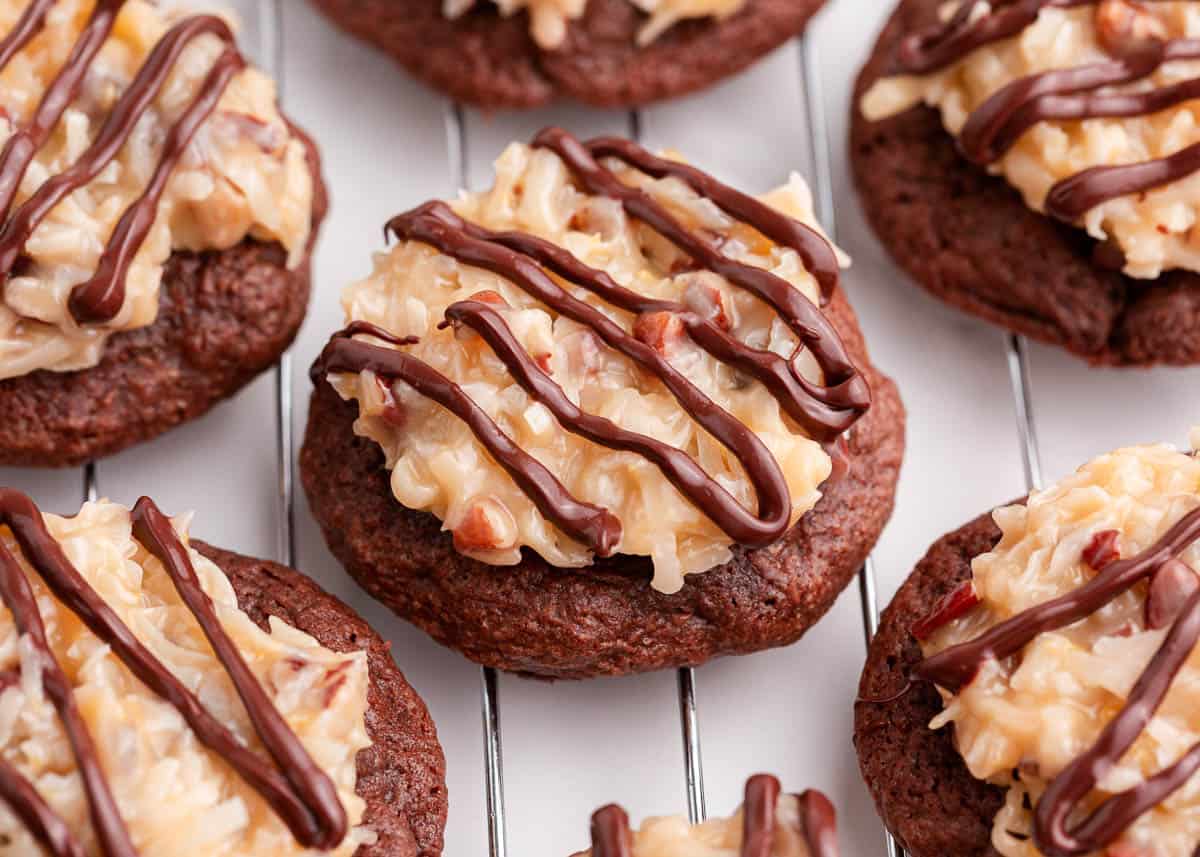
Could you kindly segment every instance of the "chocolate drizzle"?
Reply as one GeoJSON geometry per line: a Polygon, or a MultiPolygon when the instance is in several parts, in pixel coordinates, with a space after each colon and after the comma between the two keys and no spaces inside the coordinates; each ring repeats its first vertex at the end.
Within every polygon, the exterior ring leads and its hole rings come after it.
{"type": "MultiPolygon", "coordinates": [[[[644,456],[732,540],[753,547],[769,545],[785,534],[792,514],[790,492],[777,462],[756,434],[714,402],[655,349],[559,284],[552,274],[638,317],[664,312],[677,319],[698,347],[763,384],[798,425],[829,449],[836,450],[840,435],[865,412],[871,399],[866,381],[852,364],[837,333],[823,313],[794,286],[766,270],[743,264],[725,256],[711,240],[688,230],[646,192],[623,183],[595,158],[617,158],[654,177],[676,176],[734,218],[740,218],[771,239],[795,250],[826,292],[836,285],[837,263],[831,246],[815,231],[692,168],[660,160],[631,142],[604,138],[584,144],[557,128],[541,132],[533,145],[553,149],[587,192],[619,200],[629,215],[649,225],[702,266],[757,296],[776,310],[821,367],[824,384],[807,380],[790,360],[743,344],[714,322],[677,301],[649,298],[617,284],[607,273],[589,267],[566,250],[528,233],[492,231],[458,217],[445,203],[431,202],[392,219],[385,230],[399,239],[425,243],[461,263],[494,272],[561,315],[589,328],[603,344],[655,376],[692,418],[739,459],[757,496],[757,512],[748,510],[682,451],[580,410],[549,375],[520,347],[499,309],[479,300],[459,301],[446,309],[446,323],[476,331],[531,397],[545,406],[566,430],[602,446],[644,456]]],[[[612,553],[620,539],[620,525],[611,513],[573,498],[559,481],[517,446],[454,384],[417,359],[390,348],[351,339],[360,333],[397,345],[412,343],[358,322],[335,336],[313,366],[314,382],[331,372],[373,371],[387,383],[403,381],[467,421],[478,439],[552,523],[602,556],[612,553]]]]}
{"type": "MultiPolygon", "coordinates": [[[[778,779],[770,775],[760,774],[752,777],[746,782],[743,812],[743,829],[740,857],[771,857],[778,827],[777,809],[781,788],[778,779]]],[[[835,810],[827,798],[818,791],[809,790],[795,796],[799,806],[798,832],[802,837],[810,857],[839,857],[835,810]]],[[[608,805],[593,814],[591,824],[592,857],[633,857],[633,837],[627,814],[617,805],[608,805]]]]}
{"type": "Polygon", "coordinates": [[[312,368],[314,384],[330,372],[353,372],[370,371],[392,382],[401,381],[453,413],[467,424],[487,450],[532,500],[545,517],[569,535],[588,545],[601,556],[610,554],[620,538],[620,525],[616,518],[601,508],[576,500],[553,474],[519,447],[462,388],[422,361],[401,351],[374,345],[351,338],[356,335],[367,335],[395,345],[413,344],[414,339],[395,337],[382,329],[365,322],[356,322],[333,336],[312,368]]]}
{"type": "MultiPolygon", "coordinates": [[[[332,782],[315,764],[269,700],[216,617],[215,610],[197,578],[188,553],[166,517],[146,497],[138,501],[132,513],[134,538],[159,560],[229,674],[260,740],[278,765],[277,769],[242,745],[138,639],[76,569],[45,526],[38,508],[25,494],[0,487],[0,526],[8,526],[28,561],[54,596],[96,635],[148,689],[177,709],[202,744],[219,756],[272,806],[302,846],[318,849],[335,848],[348,833],[348,821],[332,782]]],[[[97,752],[75,705],[72,689],[49,646],[30,583],[12,553],[0,542],[0,598],[11,612],[17,629],[41,655],[44,690],[55,706],[72,747],[101,849],[105,857],[137,857],[109,788],[97,752]]],[[[9,764],[0,762],[0,796],[53,857],[82,857],[84,852],[58,815],[39,798],[30,783],[9,764]]]]}
{"type": "MultiPolygon", "coordinates": [[[[116,316],[124,303],[126,274],[153,224],[159,202],[171,176],[199,127],[216,107],[229,81],[246,66],[227,24],[215,16],[194,16],[178,22],[160,40],[83,155],[64,172],[50,178],[22,205],[13,210],[16,194],[31,163],[79,92],[96,55],[108,37],[125,0],[99,0],[69,56],[40,101],[29,123],[15,130],[0,155],[0,279],[11,277],[34,230],[62,200],[97,177],[120,151],[165,84],[182,51],[197,38],[206,34],[220,39],[226,47],[213,64],[194,99],[167,132],[158,163],[142,195],[121,215],[92,277],[74,287],[69,300],[69,310],[79,324],[107,322],[116,316]]],[[[0,44],[0,71],[42,30],[46,14],[55,0],[33,0],[15,27],[0,44]]]]}
{"type": "MultiPolygon", "coordinates": [[[[1146,116],[1200,97],[1200,77],[1130,93],[1110,93],[1105,89],[1144,81],[1169,62],[1200,59],[1200,39],[1159,40],[1148,38],[1124,38],[1112,60],[1031,75],[1014,81],[994,93],[968,117],[958,140],[964,156],[982,166],[999,160],[1029,128],[1042,121],[1146,116]]],[[[1101,0],[997,0],[988,14],[975,15],[984,0],[965,0],[949,22],[905,37],[896,56],[895,72],[925,74],[942,70],[980,47],[1021,34],[1045,8],[1071,8],[1095,5],[1101,0]]],[[[1071,222],[1108,200],[1161,187],[1200,171],[1200,143],[1171,155],[1134,164],[1091,168],[1055,183],[1045,200],[1048,215],[1071,222]]]]}
{"type": "MultiPolygon", "coordinates": [[[[1035,809],[1034,842],[1046,857],[1072,857],[1102,850],[1142,815],[1157,806],[1200,769],[1200,744],[1195,745],[1179,760],[1136,787],[1109,797],[1082,821],[1073,812],[1095,786],[1111,770],[1145,730],[1200,637],[1200,589],[1187,599],[1166,637],[1127,698],[1124,707],[1105,728],[1096,742],[1053,780],[1035,809]]],[[[1140,582],[1149,580],[1200,538],[1200,508],[1181,518],[1157,543],[1139,555],[1109,563],[1093,579],[1072,592],[1028,609],[996,625],[974,640],[947,649],[920,662],[913,674],[956,693],[971,681],[985,660],[1010,658],[1040,634],[1066,627],[1095,613],[1140,582]]]]}

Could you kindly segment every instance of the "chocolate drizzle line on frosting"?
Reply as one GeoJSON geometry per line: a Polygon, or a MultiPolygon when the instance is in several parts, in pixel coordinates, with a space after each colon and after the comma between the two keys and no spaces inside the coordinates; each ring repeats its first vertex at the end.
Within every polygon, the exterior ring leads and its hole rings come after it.
{"type": "MultiPolygon", "coordinates": [[[[273,807],[302,846],[319,849],[335,848],[348,833],[348,820],[331,781],[314,763],[264,693],[218,620],[211,602],[200,586],[186,548],[167,519],[147,497],[138,501],[132,514],[134,538],[159,560],[229,674],[261,741],[283,772],[242,745],[138,639],[76,569],[45,526],[40,511],[29,497],[15,490],[0,487],[0,526],[8,526],[25,556],[52,594],[104,643],[147,688],[174,707],[194,731],[199,742],[217,754],[273,807]]],[[[105,857],[137,857],[100,766],[99,757],[75,705],[72,689],[49,646],[29,581],[10,551],[0,541],[0,597],[11,612],[17,628],[42,656],[44,688],[60,715],[82,777],[94,827],[105,857]]],[[[57,815],[36,794],[31,784],[10,766],[0,765],[0,796],[54,857],[82,857],[83,851],[57,815]]]]}
{"type": "MultiPolygon", "coordinates": [[[[1111,61],[1039,73],[1015,80],[991,95],[967,120],[958,139],[961,151],[972,162],[985,166],[1001,158],[1029,128],[1042,121],[1146,116],[1200,96],[1200,77],[1157,88],[1120,94],[1099,91],[1109,87],[1134,84],[1155,74],[1165,63],[1200,59],[1200,39],[1161,40],[1130,37],[1111,61]]],[[[984,0],[964,0],[950,21],[904,38],[896,57],[895,70],[901,73],[926,74],[944,69],[980,47],[1021,34],[1047,8],[1071,8],[1095,5],[1101,0],[997,0],[988,14],[975,15],[984,0]]],[[[1200,143],[1168,156],[1133,164],[1094,167],[1060,181],[1051,188],[1044,203],[1048,215],[1073,222],[1094,207],[1111,199],[1160,187],[1200,171],[1200,143]]]]}
{"type": "MultiPolygon", "coordinates": [[[[431,202],[391,219],[385,230],[399,239],[425,243],[464,264],[495,272],[560,315],[590,328],[603,343],[657,377],[690,416],[740,460],[759,500],[757,513],[749,511],[682,451],[581,411],[519,345],[498,309],[474,300],[457,302],[446,309],[446,323],[471,328],[485,340],[528,394],[546,407],[566,430],[608,448],[637,453],[655,464],[674,486],[735,541],[753,547],[769,545],[786,533],[791,513],[791,497],[779,465],[756,434],[705,395],[656,350],[635,337],[601,311],[567,291],[551,273],[621,309],[640,315],[665,311],[677,317],[698,347],[764,384],[787,414],[828,449],[836,450],[838,439],[869,407],[870,393],[864,377],[850,362],[838,334],[819,309],[791,284],[768,271],[731,260],[706,238],[690,232],[644,191],[627,186],[593,157],[617,157],[652,176],[676,176],[732,216],[741,217],[765,235],[794,249],[825,286],[837,277],[836,256],[820,234],[695,170],[660,160],[634,144],[607,138],[583,144],[559,129],[548,129],[537,136],[535,146],[552,147],[588,192],[619,200],[631,216],[654,228],[700,264],[775,307],[822,369],[824,386],[804,378],[791,360],[744,345],[714,323],[675,301],[648,298],[617,284],[607,273],[589,267],[566,250],[536,236],[517,232],[494,232],[462,219],[443,202],[431,202]]],[[[512,442],[460,388],[417,359],[388,348],[351,339],[363,333],[394,345],[412,344],[371,325],[356,323],[334,337],[313,366],[314,382],[331,372],[373,371],[389,383],[400,379],[468,422],[476,436],[533,501],[546,518],[602,556],[612,553],[620,539],[620,523],[609,512],[573,498],[559,481],[512,442]]]]}
{"type": "MultiPolygon", "coordinates": [[[[778,825],[777,808],[781,787],[777,777],[765,774],[752,776],[746,783],[743,810],[743,829],[740,857],[771,857],[778,825]]],[[[795,796],[799,804],[798,830],[811,857],[839,857],[836,827],[836,812],[827,798],[814,789],[795,796]]],[[[591,822],[591,857],[633,857],[633,837],[627,814],[618,805],[608,805],[593,814],[591,822]]]]}
{"type": "MultiPolygon", "coordinates": [[[[99,0],[66,62],[43,96],[28,124],[13,131],[0,156],[0,279],[11,276],[32,233],[59,202],[97,177],[120,151],[165,84],[183,49],[204,34],[219,38],[226,46],[210,69],[195,98],[167,132],[158,162],[145,190],[119,219],[92,277],[72,288],[68,309],[79,324],[106,322],[117,316],[124,302],[126,273],[153,225],[159,201],[171,176],[199,127],[214,110],[230,80],[246,66],[234,45],[234,36],[225,22],[214,16],[192,16],[173,26],[157,44],[85,153],[63,173],[53,176],[13,213],[13,203],[26,171],[81,88],[95,56],[109,36],[125,0],[99,0]]],[[[55,0],[34,0],[0,45],[0,71],[42,29],[46,13],[55,0]]]]}
{"type": "Polygon", "coordinates": [[[399,338],[368,322],[354,322],[331,339],[311,370],[314,384],[330,372],[371,372],[392,382],[401,381],[448,410],[465,422],[488,451],[532,500],[545,517],[569,535],[588,545],[600,556],[610,555],[620,538],[620,522],[610,513],[596,506],[576,500],[552,473],[519,447],[462,388],[422,361],[404,352],[352,339],[356,335],[367,335],[398,346],[415,344],[414,337],[399,338]]]}
{"type": "MultiPolygon", "coordinates": [[[[1073,820],[1074,810],[1130,748],[1147,726],[1200,638],[1200,590],[1187,599],[1165,639],[1128,696],[1125,705],[1088,750],[1065,768],[1051,783],[1035,809],[1034,839],[1038,849],[1049,857],[1073,857],[1099,851],[1117,839],[1138,817],[1152,809],[1183,785],[1200,767],[1200,743],[1192,747],[1181,759],[1134,788],[1108,798],[1084,820],[1073,820]]],[[[1200,538],[1200,508],[1181,518],[1158,542],[1137,556],[1114,561],[1078,589],[1024,611],[995,626],[976,639],[952,647],[927,658],[916,667],[914,677],[936,683],[955,694],[970,682],[985,659],[1001,660],[1016,655],[1039,634],[1063,628],[1088,617],[1142,581],[1148,580],[1200,538]]]]}

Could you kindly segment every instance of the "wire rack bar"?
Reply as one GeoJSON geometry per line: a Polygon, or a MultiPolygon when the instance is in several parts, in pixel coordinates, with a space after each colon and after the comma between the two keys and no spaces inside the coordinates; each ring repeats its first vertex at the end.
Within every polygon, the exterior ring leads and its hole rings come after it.
{"type": "MultiPolygon", "coordinates": [[[[508,851],[503,768],[503,751],[500,709],[499,676],[493,668],[483,667],[481,671],[481,709],[483,733],[485,772],[485,791],[490,857],[507,857],[508,851]]],[[[444,121],[451,189],[455,192],[468,187],[470,179],[464,110],[459,103],[447,103],[444,113],[444,121]]]]}
{"type": "MultiPolygon", "coordinates": [[[[683,667],[677,670],[677,689],[688,814],[691,824],[699,823],[707,818],[707,805],[704,781],[703,759],[699,725],[699,712],[697,700],[697,686],[695,670],[691,667],[683,667]]],[[[636,142],[644,142],[644,123],[641,111],[635,109],[629,111],[627,117],[629,137],[636,142]]]]}
{"type": "MultiPolygon", "coordinates": [[[[819,53],[816,39],[811,31],[800,37],[800,63],[807,122],[810,138],[811,177],[815,213],[832,241],[837,241],[837,227],[831,151],[831,137],[826,110],[819,53]]],[[[873,557],[868,556],[858,575],[862,624],[865,641],[868,647],[877,630],[879,617],[875,566],[873,557]]],[[[886,857],[903,857],[904,853],[890,833],[884,831],[886,857]]]]}
{"type": "Polygon", "coordinates": [[[1043,473],[1033,411],[1031,373],[1029,363],[1027,342],[1022,336],[1011,334],[1006,337],[1006,352],[1014,403],[1018,434],[1027,491],[1039,490],[1043,484],[1043,473]]]}
{"type": "MultiPolygon", "coordinates": [[[[295,566],[296,552],[294,505],[294,441],[293,360],[290,350],[283,354],[273,371],[275,397],[277,493],[276,491],[276,519],[277,523],[275,555],[280,562],[295,566]]],[[[276,83],[278,100],[281,105],[285,94],[285,71],[283,59],[284,13],[283,0],[256,0],[259,65],[270,72],[276,83]]]]}

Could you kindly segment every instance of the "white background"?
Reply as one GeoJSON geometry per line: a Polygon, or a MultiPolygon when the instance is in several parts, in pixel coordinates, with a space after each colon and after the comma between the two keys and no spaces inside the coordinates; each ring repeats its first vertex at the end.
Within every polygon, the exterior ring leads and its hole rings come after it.
{"type": "MultiPolygon", "coordinates": [[[[909,411],[908,449],[895,515],[876,552],[882,600],[886,600],[932,540],[980,512],[1025,492],[1001,332],[943,307],[905,280],[866,229],[848,178],[845,139],[851,85],[890,4],[873,0],[833,0],[812,29],[824,62],[841,243],[855,261],[844,280],[879,365],[898,380],[909,411]]],[[[309,388],[305,371],[327,336],[341,321],[337,298],[341,287],[368,272],[387,217],[430,198],[452,193],[445,100],[413,82],[387,60],[331,28],[302,0],[285,0],[286,108],[321,144],[334,204],[316,258],[313,306],[295,350],[296,431],[302,433],[309,388]]],[[[510,853],[524,857],[563,857],[586,845],[588,815],[599,804],[619,800],[635,815],[683,813],[685,799],[674,673],[550,686],[504,677],[501,686],[510,853]]],[[[850,588],[823,622],[791,649],[713,663],[697,671],[709,811],[723,815],[737,804],[744,777],[760,770],[776,772],[790,789],[817,786],[833,797],[841,812],[845,855],[882,854],[881,832],[859,777],[851,743],[852,699],[863,657],[857,588],[850,588]]],[[[199,421],[99,465],[101,493],[125,503],[150,493],[171,513],[196,510],[195,534],[227,547],[269,557],[276,547],[274,387],[268,376],[199,421]]],[[[742,76],[699,96],[643,111],[643,127],[650,146],[675,148],[727,181],[756,193],[783,181],[790,169],[808,170],[799,44],[791,43],[742,76]]],[[[1053,349],[1033,347],[1035,413],[1048,477],[1061,476],[1095,453],[1123,444],[1164,440],[1183,444],[1190,424],[1200,421],[1200,370],[1096,371],[1053,349]]],[[[300,568],[357,607],[394,646],[394,656],[431,708],[446,750],[451,808],[446,837],[447,855],[483,855],[486,849],[478,669],[394,618],[359,592],[330,557],[301,499],[297,511],[300,568]]],[[[467,115],[468,182],[476,188],[490,183],[490,162],[510,139],[524,139],[551,121],[581,134],[628,130],[628,116],[565,105],[525,115],[467,115]]],[[[0,482],[29,490],[49,509],[72,512],[80,505],[80,473],[0,470],[0,482]]],[[[248,43],[255,40],[252,0],[245,0],[248,43]]]]}

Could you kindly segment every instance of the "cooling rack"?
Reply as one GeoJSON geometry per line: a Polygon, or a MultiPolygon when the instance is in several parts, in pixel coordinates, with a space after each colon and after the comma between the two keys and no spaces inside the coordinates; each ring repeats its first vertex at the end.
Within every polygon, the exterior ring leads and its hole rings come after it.
{"type": "Polygon", "coordinates": [[[298,566],[356,607],[397,644],[396,658],[433,709],[450,762],[451,800],[447,853],[561,857],[586,844],[586,809],[613,799],[626,803],[633,814],[683,811],[702,819],[709,803],[731,810],[745,775],[767,768],[787,772],[788,787],[822,786],[839,802],[849,856],[901,853],[883,834],[854,767],[847,722],[864,639],[875,631],[878,595],[885,600],[930,542],[975,514],[1041,484],[1042,469],[1059,476],[1094,454],[1125,443],[1184,439],[1189,426],[1200,421],[1200,371],[1117,373],[1090,371],[1072,358],[1004,334],[940,306],[904,282],[866,228],[849,188],[843,145],[851,79],[887,13],[887,4],[832,0],[808,38],[790,45],[738,80],[698,97],[636,113],[613,114],[562,105],[531,118],[488,117],[447,104],[403,76],[378,55],[337,33],[302,0],[226,0],[244,21],[246,49],[280,81],[289,111],[313,132],[325,153],[335,208],[319,253],[310,323],[274,373],[204,419],[96,467],[66,474],[0,469],[0,480],[29,490],[48,507],[70,512],[82,495],[129,501],[151,493],[173,512],[198,507],[200,534],[233,548],[273,556],[298,566]],[[488,183],[487,163],[508,139],[523,139],[542,122],[557,122],[581,134],[616,130],[682,151],[735,185],[761,191],[798,165],[811,181],[819,218],[856,263],[843,279],[880,367],[897,378],[910,411],[908,449],[894,520],[858,581],[823,622],[791,649],[662,676],[545,688],[472,668],[401,624],[354,589],[327,554],[295,491],[293,469],[307,387],[303,369],[340,318],[335,294],[367,267],[382,218],[426,198],[488,183]],[[588,729],[604,726],[618,736],[599,749],[582,746],[563,722],[587,718],[588,729]],[[346,84],[363,127],[345,134],[346,84]],[[635,773],[610,778],[580,768],[602,764],[635,773]],[[503,763],[506,740],[510,775],[507,805],[503,763]],[[553,749],[531,753],[543,735],[553,749]]]}

